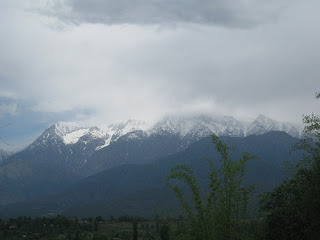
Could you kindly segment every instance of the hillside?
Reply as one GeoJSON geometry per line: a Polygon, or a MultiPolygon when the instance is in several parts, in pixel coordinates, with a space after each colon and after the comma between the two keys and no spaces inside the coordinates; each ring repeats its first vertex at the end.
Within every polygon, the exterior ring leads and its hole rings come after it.
{"type": "Polygon", "coordinates": [[[221,136],[240,137],[252,135],[257,135],[276,130],[284,131],[296,137],[301,136],[301,128],[289,123],[281,123],[260,114],[253,122],[242,122],[230,117],[215,118],[203,115],[186,117],[178,116],[169,116],[151,125],[143,121],[132,120],[103,126],[82,127],[69,123],[56,123],[44,131],[33,143],[23,150],[7,158],[0,166],[0,189],[9,189],[2,192],[0,199],[0,205],[27,200],[35,200],[48,194],[58,193],[82,179],[105,170],[126,164],[144,164],[151,163],[159,158],[166,157],[184,150],[197,141],[212,134],[221,136]]]}
{"type": "MultiPolygon", "coordinates": [[[[62,213],[73,215],[102,215],[107,216],[111,214],[117,215],[126,214],[149,215],[153,214],[155,208],[171,208],[176,206],[176,202],[173,195],[165,186],[163,180],[168,173],[169,169],[177,164],[188,164],[194,169],[202,185],[206,183],[208,168],[205,158],[210,156],[217,164],[217,153],[214,148],[210,138],[204,138],[193,144],[185,150],[179,153],[166,157],[162,158],[151,164],[145,164],[135,165],[130,164],[109,169],[84,179],[66,190],[62,193],[45,198],[40,201],[18,203],[2,208],[0,213],[2,216],[21,215],[46,215],[62,213]]],[[[258,156],[260,159],[251,161],[248,166],[247,182],[257,184],[257,191],[260,192],[270,190],[278,184],[284,176],[281,165],[285,161],[289,161],[295,158],[299,158],[299,153],[289,154],[289,150],[298,140],[283,132],[271,132],[257,136],[254,135],[243,138],[235,137],[222,137],[221,139],[229,145],[237,147],[233,157],[238,157],[241,152],[247,151],[258,156]]]]}

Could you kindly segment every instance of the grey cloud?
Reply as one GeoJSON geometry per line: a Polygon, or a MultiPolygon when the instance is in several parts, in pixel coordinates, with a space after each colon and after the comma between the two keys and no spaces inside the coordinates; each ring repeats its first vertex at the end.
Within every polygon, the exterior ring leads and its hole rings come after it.
{"type": "MultiPolygon", "coordinates": [[[[320,37],[320,30],[314,23],[318,18],[319,3],[315,0],[312,4],[304,2],[294,4],[278,21],[255,28],[244,29],[226,28],[199,24],[159,30],[157,26],[152,26],[129,24],[119,25],[87,24],[73,25],[65,31],[56,31],[47,27],[43,15],[31,14],[15,14],[0,9],[0,36],[2,40],[0,62],[1,96],[22,98],[24,102],[29,102],[33,111],[56,114],[63,112],[89,110],[72,120],[94,120],[112,121],[130,118],[148,119],[167,112],[186,111],[210,111],[243,118],[261,113],[279,120],[300,121],[302,114],[317,109],[317,103],[313,98],[314,91],[318,91],[320,53],[317,47],[320,37]]],[[[91,11],[89,6],[82,5],[81,11],[74,6],[66,10],[78,15],[79,19],[88,12],[94,14],[97,6],[93,4],[91,11]]],[[[60,8],[69,6],[62,0],[60,8]]],[[[128,8],[135,8],[129,2],[128,8]]],[[[160,5],[167,1],[160,1],[160,5]]]]}
{"type": "Polygon", "coordinates": [[[7,115],[16,115],[18,112],[17,104],[13,103],[9,104],[0,104],[0,118],[1,118],[7,115]]]}
{"type": "Polygon", "coordinates": [[[71,21],[75,23],[81,23],[85,22],[111,24],[166,24],[189,23],[194,23],[210,25],[220,25],[230,27],[251,27],[274,19],[275,15],[285,6],[288,1],[284,0],[276,1],[273,0],[264,2],[256,0],[204,0],[200,1],[196,0],[89,0],[55,0],[51,6],[52,13],[67,21],[71,21]]]}

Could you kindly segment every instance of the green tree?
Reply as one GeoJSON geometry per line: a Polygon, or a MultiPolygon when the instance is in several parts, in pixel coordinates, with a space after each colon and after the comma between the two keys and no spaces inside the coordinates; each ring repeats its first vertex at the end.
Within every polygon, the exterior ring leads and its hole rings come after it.
{"type": "Polygon", "coordinates": [[[170,174],[166,178],[167,185],[175,192],[176,196],[181,203],[184,211],[187,215],[189,224],[189,231],[185,233],[184,239],[210,240],[211,239],[218,240],[245,239],[241,237],[240,219],[245,216],[248,206],[249,194],[253,191],[254,185],[245,186],[244,184],[247,162],[256,157],[246,152],[242,153],[241,159],[235,160],[231,159],[231,154],[234,149],[221,142],[217,136],[213,135],[212,140],[218,153],[221,155],[219,167],[215,166],[212,160],[208,160],[210,168],[209,175],[209,192],[205,199],[201,195],[201,190],[197,180],[192,169],[185,165],[178,165],[170,170],[170,174]],[[175,180],[182,180],[187,186],[191,190],[192,196],[191,202],[187,200],[182,187],[177,184],[175,180]]]}
{"type": "Polygon", "coordinates": [[[162,225],[160,229],[160,239],[163,240],[170,240],[170,227],[168,223],[166,223],[162,225]]]}
{"type": "Polygon", "coordinates": [[[133,240],[138,240],[138,222],[135,218],[135,221],[134,219],[132,223],[133,229],[133,240]]]}
{"type": "MultiPolygon", "coordinates": [[[[320,233],[320,116],[312,114],[303,117],[303,121],[306,125],[304,131],[307,136],[295,146],[293,150],[303,150],[303,156],[301,160],[291,163],[288,167],[291,173],[292,177],[287,179],[272,192],[264,194],[261,199],[261,209],[266,212],[266,233],[267,239],[279,239],[283,240],[290,239],[319,239],[320,233]]],[[[316,94],[316,98],[320,99],[320,94],[316,94]]]]}

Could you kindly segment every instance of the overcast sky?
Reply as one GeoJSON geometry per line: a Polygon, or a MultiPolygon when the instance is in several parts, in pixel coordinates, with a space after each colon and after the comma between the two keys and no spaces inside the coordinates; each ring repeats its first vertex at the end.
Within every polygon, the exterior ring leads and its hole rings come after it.
{"type": "MultiPolygon", "coordinates": [[[[23,146],[31,141],[52,123],[59,121],[72,121],[84,125],[91,125],[114,122],[131,118],[149,120],[154,120],[166,114],[180,113],[206,113],[233,116],[241,120],[252,120],[260,113],[280,121],[301,122],[302,114],[319,113],[319,103],[314,98],[315,91],[320,91],[320,31],[319,22],[320,0],[271,0],[267,1],[249,0],[111,0],[2,0],[0,6],[0,125],[13,124],[0,130],[0,135],[15,148],[23,146]]],[[[10,148],[2,142],[0,148],[10,148]]]]}

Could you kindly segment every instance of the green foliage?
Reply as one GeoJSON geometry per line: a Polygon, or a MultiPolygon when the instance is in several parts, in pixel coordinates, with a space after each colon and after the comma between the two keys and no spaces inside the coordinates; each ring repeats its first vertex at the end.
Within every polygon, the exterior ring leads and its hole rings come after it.
{"type": "Polygon", "coordinates": [[[243,233],[241,230],[241,219],[245,216],[249,199],[249,194],[253,191],[254,185],[244,186],[244,176],[246,172],[247,161],[256,158],[245,151],[239,160],[235,160],[231,159],[230,154],[234,149],[221,142],[218,137],[213,135],[212,140],[215,145],[216,149],[221,156],[220,161],[220,167],[216,167],[211,159],[208,162],[210,167],[209,176],[210,181],[209,186],[210,191],[205,199],[201,196],[201,191],[198,182],[192,169],[185,165],[178,165],[170,170],[170,174],[166,178],[167,185],[174,191],[184,210],[187,215],[189,222],[189,231],[185,231],[181,237],[185,239],[192,239],[205,240],[216,239],[214,240],[243,239],[243,233]],[[172,182],[175,180],[180,180],[184,182],[190,190],[192,194],[191,204],[187,199],[181,186],[172,182]]]}
{"type": "MultiPolygon", "coordinates": [[[[290,239],[317,239],[320,235],[320,116],[312,114],[303,117],[303,121],[306,125],[304,130],[307,136],[295,146],[293,150],[303,150],[304,154],[302,159],[292,163],[289,167],[293,176],[287,179],[271,193],[264,194],[261,200],[261,209],[265,211],[267,215],[267,224],[266,229],[267,239],[279,239],[283,240],[290,239]]],[[[315,98],[320,98],[319,92],[315,98]]]]}
{"type": "Polygon", "coordinates": [[[163,240],[170,240],[170,227],[168,223],[164,224],[163,224],[160,229],[160,239],[163,240]]]}
{"type": "Polygon", "coordinates": [[[135,219],[132,223],[133,227],[133,240],[138,240],[138,223],[135,219]]]}
{"type": "MultiPolygon", "coordinates": [[[[69,218],[60,215],[52,218],[43,217],[39,218],[21,217],[8,220],[0,220],[0,239],[11,240],[21,239],[36,240],[48,240],[58,239],[81,240],[133,240],[133,225],[133,221],[140,222],[137,225],[137,230],[139,230],[138,240],[158,240],[181,239],[181,233],[188,230],[187,220],[183,218],[157,219],[148,219],[135,218],[127,222],[119,221],[115,218],[112,222],[98,217],[100,221],[97,223],[97,219],[91,218],[86,218],[78,219],[73,217],[69,218]],[[93,231],[92,226],[95,222],[98,224],[98,231],[93,231]],[[159,228],[157,231],[155,225],[159,223],[159,228]]],[[[249,231],[257,232],[256,229],[259,229],[260,224],[259,221],[255,221],[249,220],[247,226],[249,231]]],[[[191,238],[186,236],[185,240],[190,240],[191,238]]],[[[262,239],[258,237],[254,239],[262,239]]]]}

